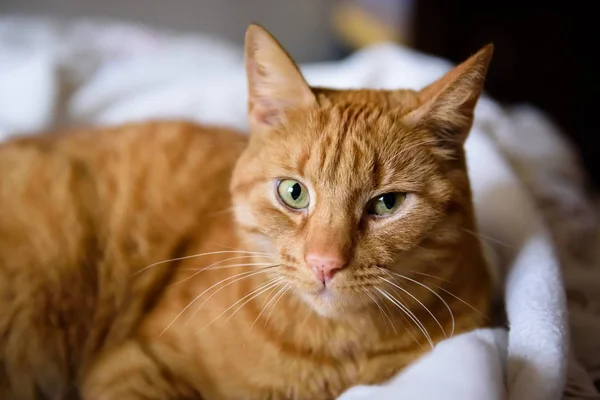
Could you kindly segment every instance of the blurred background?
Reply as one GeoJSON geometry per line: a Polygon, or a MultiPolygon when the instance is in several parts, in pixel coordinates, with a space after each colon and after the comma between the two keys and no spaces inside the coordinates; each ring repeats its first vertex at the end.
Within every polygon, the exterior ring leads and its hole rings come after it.
{"type": "Polygon", "coordinates": [[[42,15],[66,18],[83,17],[107,18],[140,23],[174,31],[211,33],[241,44],[248,23],[255,21],[267,26],[299,62],[307,62],[338,59],[357,49],[379,42],[392,41],[458,62],[491,40],[496,46],[496,55],[489,74],[487,90],[496,99],[504,103],[529,102],[547,112],[563,129],[581,153],[585,167],[594,181],[600,183],[600,146],[596,146],[595,105],[592,98],[596,96],[599,78],[596,72],[597,61],[593,53],[598,49],[591,2],[545,2],[543,8],[526,1],[401,0],[174,0],[0,0],[0,14],[42,15]]]}

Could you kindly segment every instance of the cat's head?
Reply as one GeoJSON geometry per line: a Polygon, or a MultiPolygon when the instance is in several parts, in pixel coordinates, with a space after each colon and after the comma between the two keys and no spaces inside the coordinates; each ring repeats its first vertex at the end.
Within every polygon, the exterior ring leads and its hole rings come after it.
{"type": "Polygon", "coordinates": [[[427,266],[448,254],[439,252],[452,248],[459,250],[464,231],[473,226],[469,184],[465,168],[463,146],[472,124],[474,108],[481,92],[492,50],[492,45],[486,47],[438,80],[420,91],[331,90],[309,87],[296,65],[273,37],[261,27],[254,25],[248,29],[246,39],[246,63],[249,91],[249,118],[251,137],[249,145],[237,164],[231,186],[236,216],[243,236],[252,243],[254,248],[274,255],[272,272],[323,315],[332,316],[373,305],[373,297],[384,295],[394,272],[428,273],[427,266]]]}

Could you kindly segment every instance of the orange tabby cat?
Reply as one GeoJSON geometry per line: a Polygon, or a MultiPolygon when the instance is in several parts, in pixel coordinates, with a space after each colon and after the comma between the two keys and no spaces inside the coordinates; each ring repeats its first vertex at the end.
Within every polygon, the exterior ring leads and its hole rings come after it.
{"type": "Polygon", "coordinates": [[[352,385],[383,382],[447,336],[485,325],[490,301],[490,280],[476,235],[463,143],[467,137],[492,50],[490,45],[422,91],[333,90],[309,87],[290,57],[262,27],[250,26],[246,39],[251,136],[179,122],[159,122],[17,139],[0,146],[0,399],[49,399],[120,400],[163,399],[333,399],[352,385]]]}

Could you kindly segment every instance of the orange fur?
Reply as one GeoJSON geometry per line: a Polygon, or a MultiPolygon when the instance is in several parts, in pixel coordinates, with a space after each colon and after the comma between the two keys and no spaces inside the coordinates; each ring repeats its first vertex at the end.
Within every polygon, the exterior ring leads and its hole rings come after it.
{"type": "Polygon", "coordinates": [[[424,330],[434,344],[449,334],[454,323],[456,334],[486,324],[491,294],[489,277],[477,238],[463,148],[491,54],[489,46],[422,91],[340,91],[309,87],[290,58],[264,29],[251,25],[247,35],[246,51],[250,96],[250,139],[231,131],[178,122],[158,122],[16,139],[0,147],[0,399],[121,399],[332,399],[352,385],[383,382],[429,349],[424,330]],[[344,259],[344,266],[326,286],[314,279],[304,259],[308,251],[328,251],[344,259]],[[281,178],[297,179],[308,188],[312,202],[305,211],[292,211],[277,200],[275,186],[281,178]],[[405,204],[392,216],[378,219],[365,214],[366,202],[385,192],[408,192],[405,204]],[[412,312],[409,318],[393,300],[412,312]]]}

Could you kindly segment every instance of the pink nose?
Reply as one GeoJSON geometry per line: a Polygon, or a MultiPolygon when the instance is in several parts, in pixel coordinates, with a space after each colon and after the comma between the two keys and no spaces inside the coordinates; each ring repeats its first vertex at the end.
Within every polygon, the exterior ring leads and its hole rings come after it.
{"type": "Polygon", "coordinates": [[[306,255],[305,259],[308,265],[312,270],[316,278],[321,282],[325,283],[331,280],[335,274],[344,268],[346,264],[346,261],[340,257],[334,255],[330,255],[317,253],[310,253],[306,255]]]}

